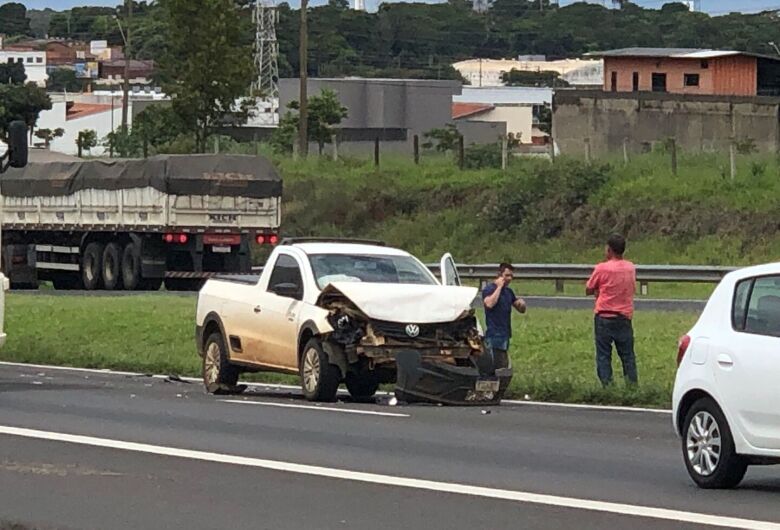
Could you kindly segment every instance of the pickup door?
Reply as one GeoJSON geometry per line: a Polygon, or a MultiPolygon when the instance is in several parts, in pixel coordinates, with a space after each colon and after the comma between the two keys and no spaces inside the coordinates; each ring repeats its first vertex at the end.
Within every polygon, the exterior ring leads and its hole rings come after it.
{"type": "Polygon", "coordinates": [[[297,371],[298,365],[297,353],[298,321],[303,303],[304,289],[300,264],[294,256],[288,254],[280,253],[274,264],[266,290],[258,292],[256,328],[257,340],[252,342],[252,351],[247,352],[252,362],[264,366],[293,371],[297,371]]]}

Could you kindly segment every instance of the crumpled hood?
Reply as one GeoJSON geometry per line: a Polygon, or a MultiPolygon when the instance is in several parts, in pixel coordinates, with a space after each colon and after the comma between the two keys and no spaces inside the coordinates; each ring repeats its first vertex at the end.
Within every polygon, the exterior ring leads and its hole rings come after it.
{"type": "Polygon", "coordinates": [[[361,282],[335,282],[326,286],[318,300],[318,305],[329,295],[339,292],[345,296],[370,318],[389,322],[423,324],[451,322],[463,317],[470,310],[478,292],[476,288],[470,287],[432,285],[372,283],[361,282]]]}

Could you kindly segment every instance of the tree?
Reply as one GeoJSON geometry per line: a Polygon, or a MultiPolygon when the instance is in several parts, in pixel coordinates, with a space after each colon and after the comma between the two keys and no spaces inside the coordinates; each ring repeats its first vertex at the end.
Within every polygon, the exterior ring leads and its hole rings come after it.
{"type": "Polygon", "coordinates": [[[32,83],[24,85],[0,84],[0,101],[3,111],[0,115],[0,138],[5,138],[10,122],[16,120],[23,120],[29,128],[31,137],[41,111],[52,109],[51,101],[45,90],[32,83]]]}
{"type": "Polygon", "coordinates": [[[26,8],[23,4],[16,2],[7,3],[0,6],[0,34],[11,36],[21,35],[26,36],[31,35],[30,22],[27,16],[27,12],[26,8]]]}
{"type": "Polygon", "coordinates": [[[62,137],[64,134],[64,129],[60,128],[53,130],[47,128],[39,129],[34,133],[37,138],[44,140],[46,150],[50,147],[50,143],[56,138],[62,137]]]}
{"type": "Polygon", "coordinates": [[[246,119],[245,115],[235,108],[236,101],[249,93],[250,85],[255,75],[252,45],[247,33],[240,31],[249,20],[242,18],[234,0],[203,0],[195,3],[190,0],[160,0],[167,20],[167,48],[160,63],[161,69],[168,82],[163,85],[164,91],[172,97],[172,106],[184,126],[194,133],[196,150],[204,153],[208,136],[221,124],[225,116],[232,113],[237,120],[246,119]]]}
{"type": "MultiPolygon", "coordinates": [[[[340,124],[348,115],[348,109],[341,105],[335,92],[324,88],[319,94],[308,98],[308,140],[317,142],[321,154],[325,144],[331,142],[335,130],[334,126],[340,124]]],[[[271,144],[278,152],[290,152],[295,141],[298,129],[299,117],[296,112],[287,112],[280,120],[279,126],[271,138],[271,144]]],[[[289,111],[296,111],[300,108],[298,101],[291,101],[288,105],[289,111]]]]}
{"type": "Polygon", "coordinates": [[[502,81],[508,86],[543,87],[558,88],[570,87],[569,83],[561,78],[559,73],[555,71],[527,71],[513,69],[502,74],[502,81]]]}
{"type": "Polygon", "coordinates": [[[23,84],[27,78],[24,66],[22,63],[14,62],[16,63],[8,63],[4,64],[0,63],[0,84],[23,84]]]}
{"type": "Polygon", "coordinates": [[[422,144],[423,148],[428,149],[434,149],[438,152],[454,152],[459,143],[460,134],[454,124],[447,124],[445,128],[439,128],[426,132],[423,136],[428,140],[422,144]]]}
{"type": "Polygon", "coordinates": [[[83,89],[83,82],[77,78],[74,70],[67,68],[57,68],[50,73],[47,83],[47,90],[55,92],[81,92],[83,89]]]}
{"type": "Polygon", "coordinates": [[[78,150],[78,157],[81,158],[84,151],[89,151],[93,148],[97,146],[97,134],[95,130],[90,129],[86,129],[79,132],[77,138],[76,143],[78,150]]]}

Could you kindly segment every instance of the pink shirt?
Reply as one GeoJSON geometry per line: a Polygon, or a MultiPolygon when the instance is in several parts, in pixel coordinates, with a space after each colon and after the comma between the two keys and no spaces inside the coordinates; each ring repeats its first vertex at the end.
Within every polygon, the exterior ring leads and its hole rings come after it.
{"type": "Polygon", "coordinates": [[[633,315],[633,306],[636,277],[636,269],[632,262],[621,259],[612,259],[597,265],[587,284],[587,289],[593,289],[597,291],[597,298],[595,308],[595,313],[616,313],[631,319],[633,315]]]}

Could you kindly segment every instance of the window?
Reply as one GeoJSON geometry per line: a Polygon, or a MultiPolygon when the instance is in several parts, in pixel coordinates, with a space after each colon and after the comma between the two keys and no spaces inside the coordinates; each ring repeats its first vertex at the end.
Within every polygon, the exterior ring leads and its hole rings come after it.
{"type": "Polygon", "coordinates": [[[640,76],[639,72],[633,72],[632,84],[632,88],[634,92],[638,92],[639,90],[640,80],[640,76]]]}
{"type": "Polygon", "coordinates": [[[611,90],[612,92],[616,92],[618,87],[618,73],[616,72],[612,72],[611,75],[611,90]]]}
{"type": "Polygon", "coordinates": [[[32,57],[27,57],[26,60],[27,63],[32,63],[34,62],[34,58],[32,57]]]}
{"type": "Polygon", "coordinates": [[[701,60],[701,65],[700,63],[701,69],[708,69],[709,67],[709,61],[707,60],[701,60]]]}
{"type": "Polygon", "coordinates": [[[40,64],[43,63],[43,58],[39,57],[36,58],[36,63],[40,64]]]}
{"type": "MultiPolygon", "coordinates": [[[[749,283],[751,287],[746,297],[749,301],[747,307],[743,330],[748,333],[777,337],[780,337],[780,277],[773,276],[757,278],[753,281],[741,283],[749,283]]],[[[734,314],[739,317],[738,311],[741,301],[739,300],[740,288],[745,289],[740,283],[735,293],[734,314]]]]}
{"type": "Polygon", "coordinates": [[[667,75],[660,73],[652,73],[652,92],[667,92],[667,75]]]}
{"type": "Polygon", "coordinates": [[[278,258],[275,264],[269,281],[268,290],[271,291],[274,286],[281,284],[292,284],[298,287],[298,292],[293,298],[300,300],[303,298],[303,285],[301,273],[298,263],[293,257],[282,253],[278,258]]]}
{"type": "Polygon", "coordinates": [[[747,310],[748,301],[753,284],[753,279],[745,280],[738,283],[735,291],[732,309],[732,325],[735,330],[740,331],[744,331],[745,327],[745,321],[747,310]]]}
{"type": "Polygon", "coordinates": [[[419,284],[432,285],[436,283],[430,271],[415,259],[409,256],[375,255],[317,254],[309,256],[315,277],[319,287],[323,288],[332,282],[361,282],[384,283],[419,284]]]}
{"type": "Polygon", "coordinates": [[[700,78],[699,74],[684,74],[684,86],[689,87],[698,87],[700,83],[700,78]]]}

